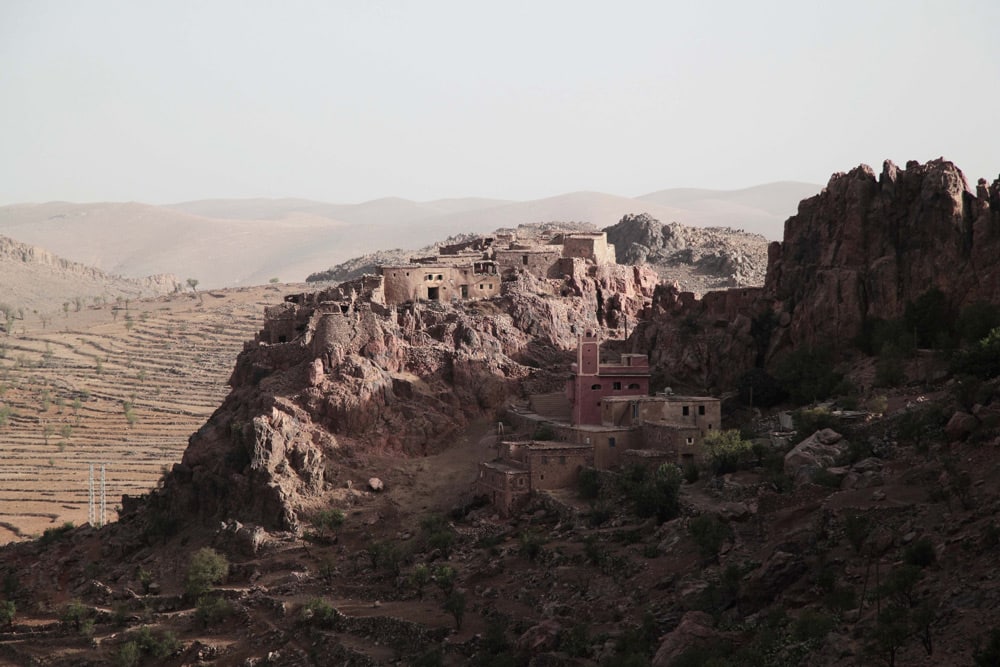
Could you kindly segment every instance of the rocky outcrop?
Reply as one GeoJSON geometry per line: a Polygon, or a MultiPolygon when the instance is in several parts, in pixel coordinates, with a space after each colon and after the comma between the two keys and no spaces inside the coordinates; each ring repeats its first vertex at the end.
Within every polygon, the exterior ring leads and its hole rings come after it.
{"type": "Polygon", "coordinates": [[[657,272],[662,280],[689,283],[688,289],[697,292],[727,287],[758,286],[763,283],[767,264],[767,240],[762,236],[728,228],[710,228],[688,227],[676,222],[664,224],[645,213],[624,216],[616,225],[604,229],[608,237],[608,242],[614,245],[619,263],[636,265],[647,264],[657,272]]]}
{"type": "Polygon", "coordinates": [[[772,245],[765,290],[790,319],[779,344],[791,345],[848,341],[859,333],[868,317],[900,318],[908,302],[912,302],[933,287],[939,288],[956,308],[979,300],[995,302],[1000,298],[1000,267],[995,259],[1000,255],[1000,178],[989,186],[981,179],[975,193],[970,190],[962,173],[953,163],[940,159],[922,165],[911,161],[904,170],[887,161],[878,177],[865,164],[846,174],[834,174],[823,193],[800,203],[798,214],[786,221],[784,242],[772,245]]]}
{"type": "Polygon", "coordinates": [[[64,259],[42,248],[22,243],[0,235],[0,282],[4,287],[4,302],[30,310],[56,310],[67,300],[96,297],[113,300],[117,297],[129,298],[165,294],[179,289],[181,282],[172,274],[159,274],[138,279],[109,274],[97,268],[64,259]]]}
{"type": "Polygon", "coordinates": [[[379,277],[367,276],[310,294],[290,294],[284,303],[267,309],[264,328],[241,352],[230,380],[233,391],[204,427],[192,436],[181,463],[174,468],[161,495],[171,512],[206,519],[236,519],[270,528],[295,529],[298,514],[334,483],[327,474],[337,460],[383,452],[406,456],[431,454],[454,442],[472,419],[496,413],[526,385],[545,391],[563,386],[568,350],[575,348],[578,330],[622,327],[650,305],[656,275],[646,269],[616,265],[595,267],[580,261],[562,279],[544,280],[523,272],[506,277],[500,296],[485,301],[413,303],[396,307],[385,306],[379,277]]]}
{"type": "Polygon", "coordinates": [[[849,444],[840,434],[830,429],[823,429],[813,434],[797,445],[784,456],[784,472],[795,481],[797,486],[811,481],[815,472],[834,467],[848,450],[849,444]]]}
{"type": "Polygon", "coordinates": [[[762,289],[739,289],[708,293],[702,299],[675,286],[659,289],[654,299],[652,320],[636,330],[632,348],[650,353],[650,362],[660,368],[666,383],[690,383],[706,388],[732,384],[738,376],[753,366],[766,366],[783,353],[802,346],[825,347],[835,351],[851,344],[869,318],[893,319],[902,316],[908,303],[913,302],[933,287],[939,289],[954,309],[976,301],[1000,301],[1000,179],[989,185],[982,179],[973,193],[958,167],[941,158],[923,165],[911,161],[904,170],[886,161],[880,177],[864,164],[848,173],[834,174],[823,192],[800,203],[798,213],[786,221],[784,241],[770,244],[766,281],[762,289]]]}

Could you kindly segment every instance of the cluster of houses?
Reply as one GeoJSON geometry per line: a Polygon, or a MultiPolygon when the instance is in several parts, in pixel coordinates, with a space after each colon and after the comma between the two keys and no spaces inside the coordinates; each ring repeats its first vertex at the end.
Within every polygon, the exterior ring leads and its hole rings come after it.
{"type": "Polygon", "coordinates": [[[546,439],[500,441],[497,460],[481,463],[476,484],[477,493],[484,495],[503,513],[511,513],[535,491],[574,487],[582,469],[591,468],[602,470],[636,463],[656,467],[669,462],[681,465],[699,462],[702,440],[709,431],[721,428],[721,399],[707,396],[682,396],[669,393],[649,395],[650,370],[647,355],[623,353],[617,363],[601,363],[599,337],[589,331],[579,337],[575,363],[571,366],[565,392],[532,396],[527,409],[507,413],[519,431],[535,433],[545,432],[546,439]]]}
{"type": "MultiPolygon", "coordinates": [[[[650,369],[646,354],[623,354],[612,363],[602,363],[600,341],[596,334],[589,332],[579,336],[577,352],[564,391],[531,396],[526,409],[513,408],[507,413],[519,432],[545,434],[545,439],[501,441],[497,459],[480,465],[476,486],[501,512],[510,513],[534,491],[573,487],[584,467],[602,470],[635,463],[656,467],[666,462],[681,464],[698,461],[704,434],[721,426],[720,399],[706,396],[681,396],[666,392],[650,395],[650,369]]],[[[411,259],[409,263],[381,266],[379,276],[368,275],[316,293],[288,295],[284,303],[267,309],[265,326],[255,342],[273,345],[291,342],[306,334],[336,340],[339,328],[350,327],[349,319],[328,316],[356,312],[358,305],[386,315],[397,306],[415,301],[457,301],[486,299],[500,294],[503,275],[524,271],[544,280],[577,274],[581,264],[591,267],[615,263],[615,247],[608,244],[605,232],[551,232],[539,238],[519,239],[513,232],[442,247],[435,256],[411,259]]]]}
{"type": "Polygon", "coordinates": [[[385,303],[396,304],[419,300],[446,301],[489,298],[500,294],[501,275],[509,271],[526,271],[541,279],[573,274],[573,263],[612,264],[616,261],[614,246],[608,244],[605,232],[550,233],[540,240],[520,240],[513,234],[498,235],[440,248],[437,255],[413,259],[407,264],[381,266],[385,303]]]}

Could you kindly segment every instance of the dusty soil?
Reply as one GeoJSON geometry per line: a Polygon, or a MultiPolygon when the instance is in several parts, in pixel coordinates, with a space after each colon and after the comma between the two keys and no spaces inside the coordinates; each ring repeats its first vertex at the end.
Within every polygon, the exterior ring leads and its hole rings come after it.
{"type": "Polygon", "coordinates": [[[88,521],[89,465],[95,464],[95,496],[100,500],[100,467],[104,466],[108,521],[112,521],[122,494],[140,494],[154,487],[164,467],[179,461],[189,435],[200,427],[228,393],[227,381],[237,354],[260,327],[265,306],[280,301],[289,286],[265,286],[184,294],[73,309],[44,320],[32,312],[16,322],[10,335],[0,334],[0,410],[9,412],[0,427],[0,544],[33,536],[69,521],[78,525],[88,521]]]}

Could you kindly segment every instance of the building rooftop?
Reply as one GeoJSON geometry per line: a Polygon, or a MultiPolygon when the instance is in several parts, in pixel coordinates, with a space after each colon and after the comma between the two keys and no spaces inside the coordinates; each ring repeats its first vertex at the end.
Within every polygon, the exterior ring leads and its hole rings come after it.
{"type": "Polygon", "coordinates": [[[482,463],[483,466],[505,474],[511,474],[524,473],[528,472],[526,467],[511,461],[491,461],[482,463]]]}

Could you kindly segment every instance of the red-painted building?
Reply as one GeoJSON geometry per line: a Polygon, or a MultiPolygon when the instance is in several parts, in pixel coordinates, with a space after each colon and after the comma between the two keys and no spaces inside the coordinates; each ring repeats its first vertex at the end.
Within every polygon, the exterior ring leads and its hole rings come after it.
{"type": "Polygon", "coordinates": [[[571,405],[571,424],[576,425],[602,425],[601,400],[606,397],[645,396],[649,395],[649,367],[647,355],[639,354],[622,354],[619,364],[600,364],[599,338],[590,331],[579,337],[576,362],[571,366],[572,376],[567,383],[567,396],[571,405]]]}

